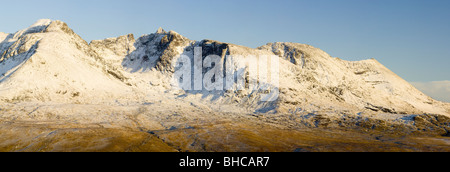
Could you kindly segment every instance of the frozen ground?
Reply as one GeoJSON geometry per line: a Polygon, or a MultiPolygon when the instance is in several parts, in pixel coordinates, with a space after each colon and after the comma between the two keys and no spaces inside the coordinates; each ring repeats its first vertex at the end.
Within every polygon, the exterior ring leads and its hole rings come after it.
{"type": "Polygon", "coordinates": [[[342,114],[315,112],[302,112],[294,114],[261,114],[207,111],[187,103],[182,103],[176,106],[159,102],[149,103],[141,105],[87,105],[65,104],[35,104],[31,103],[2,106],[0,124],[0,151],[165,151],[285,151],[289,152],[298,151],[450,151],[449,138],[445,136],[449,128],[442,127],[449,124],[450,119],[443,116],[411,115],[400,115],[384,117],[367,114],[342,114]]]}

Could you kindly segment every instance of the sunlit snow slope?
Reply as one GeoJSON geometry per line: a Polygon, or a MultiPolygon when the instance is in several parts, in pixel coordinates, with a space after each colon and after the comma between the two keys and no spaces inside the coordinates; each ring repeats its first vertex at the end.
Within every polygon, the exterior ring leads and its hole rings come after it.
{"type": "MultiPolygon", "coordinates": [[[[95,104],[139,104],[164,100],[170,103],[189,102],[197,106],[219,111],[233,111],[255,113],[286,113],[299,110],[334,112],[354,112],[412,114],[432,113],[446,115],[450,114],[449,104],[437,101],[422,93],[374,59],[354,62],[332,57],[321,50],[308,45],[295,43],[270,43],[255,49],[232,44],[209,40],[193,41],[173,31],[167,32],[160,28],[156,33],[142,36],[136,39],[132,34],[87,43],[62,21],[40,20],[30,27],[12,34],[0,33],[0,101],[7,103],[30,102],[95,104]],[[171,80],[174,70],[173,62],[182,54],[194,59],[194,47],[202,47],[204,57],[211,54],[215,54],[224,58],[226,55],[239,56],[244,59],[250,55],[277,55],[280,60],[279,98],[272,102],[260,102],[262,91],[181,91],[172,89],[171,80]]],[[[245,70],[245,66],[236,66],[245,70]]]]}

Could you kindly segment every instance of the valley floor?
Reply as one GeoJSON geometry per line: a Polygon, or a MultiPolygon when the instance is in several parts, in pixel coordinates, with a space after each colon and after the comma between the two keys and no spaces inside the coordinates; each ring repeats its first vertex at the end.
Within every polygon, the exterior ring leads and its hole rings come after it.
{"type": "Polygon", "coordinates": [[[254,114],[217,112],[200,110],[205,108],[185,108],[179,109],[175,106],[171,108],[163,107],[168,105],[153,103],[149,103],[138,105],[89,105],[67,104],[7,104],[0,106],[0,151],[6,151],[33,152],[37,151],[52,152],[78,152],[83,151],[120,152],[226,152],[339,152],[368,151],[372,152],[399,151],[431,151],[450,152],[450,138],[439,133],[437,128],[426,128],[437,132],[417,132],[419,125],[418,118],[413,121],[414,125],[403,122],[403,124],[386,122],[382,125],[379,121],[367,118],[363,120],[351,117],[335,119],[320,115],[309,118],[300,115],[254,114]],[[370,127],[361,121],[371,122],[370,127]]]}

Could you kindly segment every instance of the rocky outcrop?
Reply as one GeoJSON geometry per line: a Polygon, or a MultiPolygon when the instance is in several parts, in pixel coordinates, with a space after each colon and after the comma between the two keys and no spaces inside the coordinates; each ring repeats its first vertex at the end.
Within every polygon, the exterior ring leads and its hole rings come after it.
{"type": "Polygon", "coordinates": [[[190,40],[173,31],[166,32],[160,27],[155,34],[145,35],[137,39],[137,40],[134,44],[134,49],[136,49],[126,56],[122,63],[125,68],[131,69],[131,72],[143,71],[155,68],[160,71],[164,71],[173,72],[174,70],[172,66],[173,59],[180,55],[183,51],[184,48],[194,42],[190,40]]]}
{"type": "MultiPolygon", "coordinates": [[[[300,48],[297,47],[292,45],[292,43],[270,43],[268,44],[260,47],[257,49],[271,51],[276,55],[281,57],[287,60],[296,65],[300,65],[300,66],[304,67],[306,63],[306,59],[310,58],[313,56],[307,52],[311,52],[309,51],[305,51],[300,48]]],[[[312,48],[305,45],[303,45],[309,48],[312,48]]]]}
{"type": "Polygon", "coordinates": [[[426,115],[418,115],[414,117],[414,124],[418,131],[429,132],[437,133],[439,135],[446,136],[450,136],[450,118],[446,116],[441,115],[437,115],[429,114],[431,115],[424,114],[426,115]]]}
{"type": "Polygon", "coordinates": [[[119,56],[122,57],[129,55],[134,49],[133,44],[135,43],[135,39],[133,34],[129,34],[127,35],[122,36],[115,38],[110,38],[103,40],[97,40],[91,41],[90,46],[94,49],[100,53],[108,53],[104,51],[109,51],[113,53],[113,55],[119,56]]]}
{"type": "Polygon", "coordinates": [[[159,43],[157,47],[157,50],[162,53],[161,54],[156,64],[156,69],[160,71],[167,71],[174,72],[174,70],[172,66],[174,57],[175,58],[182,53],[179,50],[180,46],[181,47],[189,46],[188,45],[193,42],[188,39],[173,31],[168,31],[170,32],[162,35],[164,35],[159,43]]]}
{"type": "Polygon", "coordinates": [[[203,58],[209,55],[217,55],[223,59],[224,59],[226,55],[230,55],[229,48],[229,44],[211,40],[203,40],[199,42],[197,46],[202,48],[202,56],[203,58]]]}

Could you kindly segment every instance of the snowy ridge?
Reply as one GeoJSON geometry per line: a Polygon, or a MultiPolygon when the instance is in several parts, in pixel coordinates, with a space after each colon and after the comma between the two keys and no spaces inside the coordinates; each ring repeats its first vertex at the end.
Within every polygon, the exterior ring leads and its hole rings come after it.
{"type": "MultiPolygon", "coordinates": [[[[445,115],[450,115],[450,104],[437,101],[422,93],[374,59],[352,62],[333,57],[319,49],[309,45],[294,43],[270,43],[255,49],[232,44],[209,40],[193,41],[173,31],[166,32],[160,27],[155,33],[142,36],[136,39],[130,34],[114,38],[93,41],[89,44],[69,28],[66,23],[60,21],[40,20],[28,28],[13,34],[0,33],[0,101],[7,103],[32,102],[72,103],[85,104],[141,104],[151,102],[164,102],[176,104],[189,102],[193,106],[224,112],[259,113],[288,113],[302,109],[302,111],[333,113],[339,112],[377,114],[381,113],[402,114],[416,114],[431,113],[445,115]],[[194,47],[203,47],[203,58],[207,55],[214,54],[224,57],[228,55],[244,57],[251,55],[275,55],[280,57],[280,96],[276,102],[259,102],[262,93],[255,91],[188,91],[172,90],[171,80],[175,67],[171,65],[182,54],[194,59],[194,47]]],[[[240,69],[246,70],[246,66],[236,66],[240,69]]]]}
{"type": "MultiPolygon", "coordinates": [[[[38,22],[39,30],[32,29],[32,32],[28,30],[21,31],[17,41],[10,46],[5,50],[1,49],[11,56],[6,56],[7,60],[0,65],[8,67],[1,70],[8,69],[8,78],[3,80],[0,86],[0,90],[7,90],[2,92],[1,97],[8,102],[33,101],[43,101],[72,102],[79,103],[88,100],[93,100],[88,103],[96,103],[93,101],[100,101],[104,98],[118,94],[125,94],[126,88],[121,82],[108,75],[107,67],[90,48],[88,44],[72,31],[65,23],[58,21],[53,21],[46,26],[38,22]],[[35,45],[36,49],[28,48],[29,44],[35,45]],[[103,98],[93,99],[98,96],[103,98]]],[[[37,28],[33,26],[29,28],[37,28]]]]}
{"type": "Polygon", "coordinates": [[[259,48],[269,50],[291,62],[295,67],[291,65],[288,71],[282,76],[291,79],[282,79],[282,85],[288,85],[289,87],[282,89],[285,95],[283,100],[288,104],[304,104],[306,107],[307,102],[298,100],[320,100],[314,103],[322,107],[340,104],[344,107],[353,106],[359,109],[364,109],[376,112],[393,113],[429,113],[448,114],[448,104],[433,100],[416,89],[407,82],[402,79],[374,59],[354,62],[342,60],[338,58],[333,58],[326,53],[314,47],[307,45],[292,43],[276,43],[263,46],[259,48]],[[290,90],[295,90],[293,94],[290,90]]]}

